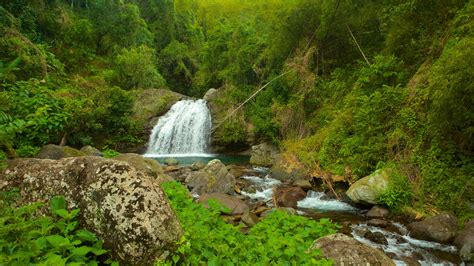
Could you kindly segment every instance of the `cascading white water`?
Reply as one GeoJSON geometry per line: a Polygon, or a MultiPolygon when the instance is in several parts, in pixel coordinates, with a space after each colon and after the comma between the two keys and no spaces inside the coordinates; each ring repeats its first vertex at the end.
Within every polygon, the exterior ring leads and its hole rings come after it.
{"type": "Polygon", "coordinates": [[[202,100],[182,100],[173,105],[169,111],[164,116],[160,118],[158,122],[155,126],[150,137],[148,147],[147,154],[165,155],[174,154],[201,154],[206,153],[209,145],[212,124],[211,117],[206,101],[202,100]]]}

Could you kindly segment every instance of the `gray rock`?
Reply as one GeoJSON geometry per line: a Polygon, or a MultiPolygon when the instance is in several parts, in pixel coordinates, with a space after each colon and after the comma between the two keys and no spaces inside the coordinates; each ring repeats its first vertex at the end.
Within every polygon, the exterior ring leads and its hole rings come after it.
{"type": "Polygon", "coordinates": [[[218,93],[218,90],[214,88],[212,88],[208,90],[205,94],[203,98],[206,101],[210,101],[217,97],[218,93]]]}
{"type": "Polygon", "coordinates": [[[200,195],[207,193],[211,193],[215,192],[220,193],[227,193],[229,194],[233,192],[235,187],[236,181],[235,177],[231,174],[223,163],[216,159],[209,162],[205,168],[201,170],[188,173],[188,176],[185,181],[188,187],[191,189],[192,193],[196,193],[200,195]]]}
{"type": "Polygon", "coordinates": [[[274,146],[271,144],[267,143],[263,143],[258,145],[252,146],[251,156],[250,160],[250,164],[255,165],[268,167],[273,165],[275,162],[276,158],[278,154],[278,149],[274,146]]]}
{"type": "Polygon", "coordinates": [[[174,251],[176,243],[184,233],[163,191],[154,179],[130,166],[128,163],[96,157],[81,157],[56,160],[25,159],[12,161],[7,169],[0,173],[0,190],[7,190],[13,187],[19,187],[21,196],[20,204],[49,200],[53,195],[64,195],[68,202],[70,208],[80,208],[78,219],[80,226],[93,232],[104,241],[104,246],[111,249],[114,258],[130,265],[149,265],[158,257],[169,252],[174,251]]]}
{"type": "Polygon", "coordinates": [[[376,205],[380,203],[379,200],[380,196],[387,190],[390,178],[391,170],[389,169],[382,169],[376,171],[372,174],[359,180],[352,184],[346,193],[349,198],[355,203],[370,204],[376,205]]]}
{"type": "Polygon", "coordinates": [[[367,217],[371,219],[374,218],[384,218],[388,217],[390,211],[382,207],[378,206],[375,206],[371,208],[367,214],[367,217]]]}
{"type": "Polygon", "coordinates": [[[233,215],[237,215],[242,214],[249,211],[250,209],[248,205],[243,201],[235,197],[226,194],[220,193],[213,193],[209,194],[205,194],[201,196],[200,197],[198,201],[200,203],[205,207],[208,208],[208,201],[212,199],[212,200],[216,200],[219,203],[226,207],[230,210],[229,214],[233,215]]]}
{"type": "Polygon", "coordinates": [[[79,150],[88,156],[97,156],[102,157],[103,155],[103,153],[99,150],[96,148],[89,145],[83,147],[79,150]]]}
{"type": "Polygon", "coordinates": [[[199,161],[197,162],[196,162],[191,165],[191,169],[195,171],[203,169],[206,165],[205,163],[199,161]]]}
{"type": "Polygon", "coordinates": [[[443,213],[436,216],[428,218],[422,221],[418,222],[409,223],[408,228],[412,237],[424,240],[433,241],[443,243],[451,243],[454,239],[457,233],[457,219],[451,214],[447,213],[443,213]]]}
{"type": "Polygon", "coordinates": [[[79,150],[72,148],[68,146],[62,146],[51,144],[42,147],[41,151],[34,157],[41,159],[52,159],[56,160],[64,158],[85,156],[87,155],[83,152],[79,150]]]}
{"type": "Polygon", "coordinates": [[[471,220],[467,223],[466,223],[464,228],[455,239],[454,242],[459,251],[459,253],[462,259],[467,262],[472,263],[474,262],[474,220],[471,220]]]}
{"type": "Polygon", "coordinates": [[[157,177],[164,174],[163,168],[161,166],[156,160],[149,158],[144,157],[138,154],[130,153],[126,153],[128,154],[121,154],[113,158],[115,160],[127,162],[138,170],[142,171],[147,174],[154,177],[157,177]]]}
{"type": "Polygon", "coordinates": [[[314,242],[310,249],[320,249],[326,258],[334,261],[334,265],[386,265],[395,265],[395,263],[386,255],[381,251],[359,242],[348,236],[339,233],[337,234],[329,235],[318,239],[314,242]]]}

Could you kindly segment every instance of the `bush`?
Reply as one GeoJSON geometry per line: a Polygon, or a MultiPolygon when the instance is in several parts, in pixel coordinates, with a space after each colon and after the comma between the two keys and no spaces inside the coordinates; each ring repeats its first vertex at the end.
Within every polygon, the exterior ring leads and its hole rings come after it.
{"type": "Polygon", "coordinates": [[[79,229],[76,218],[79,212],[79,208],[71,211],[66,210],[66,202],[64,198],[59,196],[55,197],[50,200],[50,214],[45,216],[38,215],[44,203],[34,203],[30,205],[14,208],[9,207],[10,203],[14,199],[15,193],[7,192],[2,192],[0,199],[0,264],[5,265],[30,265],[34,264],[49,265],[63,265],[67,263],[69,265],[97,265],[100,263],[119,265],[117,263],[113,263],[107,258],[108,251],[102,248],[102,242],[92,233],[84,229],[79,229]]]}
{"type": "Polygon", "coordinates": [[[215,202],[209,201],[210,208],[206,209],[199,204],[194,203],[186,188],[176,182],[169,182],[162,185],[185,231],[185,234],[176,253],[172,255],[172,260],[165,263],[170,264],[177,264],[196,265],[204,263],[211,265],[252,265],[259,264],[266,265],[273,264],[284,265],[288,264],[309,265],[330,265],[330,262],[322,258],[322,253],[318,250],[306,252],[314,240],[322,236],[336,232],[337,226],[333,224],[327,219],[322,219],[317,222],[301,216],[295,216],[283,211],[274,211],[264,220],[251,229],[246,236],[239,231],[240,228],[227,223],[221,218],[220,213],[227,210],[215,202]]]}
{"type": "Polygon", "coordinates": [[[388,188],[384,193],[380,196],[379,201],[393,211],[401,211],[404,206],[409,205],[411,200],[413,196],[413,189],[411,185],[407,176],[402,174],[394,163],[383,166],[391,169],[391,176],[388,188]]]}

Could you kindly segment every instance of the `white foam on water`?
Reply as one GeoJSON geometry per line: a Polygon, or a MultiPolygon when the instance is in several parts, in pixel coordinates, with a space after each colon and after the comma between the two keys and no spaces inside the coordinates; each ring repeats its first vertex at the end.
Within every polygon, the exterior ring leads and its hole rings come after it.
{"type": "Polygon", "coordinates": [[[322,211],[328,211],[351,212],[357,212],[358,209],[348,204],[338,200],[331,200],[333,199],[325,200],[321,199],[325,194],[322,192],[309,191],[306,198],[302,200],[297,203],[298,208],[311,209],[322,211]]]}
{"type": "Polygon", "coordinates": [[[453,265],[452,263],[438,259],[426,249],[434,249],[446,252],[455,253],[457,249],[453,246],[427,241],[415,239],[407,235],[408,231],[407,228],[399,223],[391,223],[403,234],[401,235],[385,230],[381,228],[364,224],[352,225],[352,236],[358,241],[373,247],[381,249],[385,252],[396,254],[399,258],[393,261],[398,265],[408,265],[400,258],[405,257],[409,257],[416,253],[423,258],[417,261],[423,266],[434,265],[453,265]],[[388,244],[384,245],[373,242],[360,234],[366,230],[374,233],[377,232],[381,233],[387,240],[388,244]]]}

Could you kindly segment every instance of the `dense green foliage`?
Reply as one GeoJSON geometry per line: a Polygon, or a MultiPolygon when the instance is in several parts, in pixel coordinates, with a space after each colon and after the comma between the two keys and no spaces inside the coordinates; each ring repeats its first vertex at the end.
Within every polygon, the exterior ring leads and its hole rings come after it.
{"type": "Polygon", "coordinates": [[[63,140],[76,147],[89,144],[120,149],[140,142],[139,134],[146,123],[133,120],[131,114],[136,92],[144,88],[166,87],[187,95],[200,97],[210,88],[217,88],[220,96],[214,101],[219,111],[214,119],[218,121],[265,83],[283,73],[289,73],[272,83],[214,132],[214,140],[218,145],[242,149],[253,142],[272,141],[286,152],[293,153],[311,172],[314,168],[355,179],[368,175],[381,164],[394,163],[406,180],[397,184],[409,183],[413,193],[405,202],[421,208],[425,205],[451,210],[465,217],[472,216],[474,152],[473,132],[474,78],[474,0],[403,0],[389,1],[275,0],[255,1],[203,0],[163,1],[35,0],[0,0],[0,128],[1,160],[16,155],[31,156],[45,143],[58,143],[63,140]]]}
{"type": "Polygon", "coordinates": [[[10,207],[12,197],[14,197],[14,192],[2,192],[2,196],[0,200],[0,265],[86,265],[113,264],[107,257],[108,251],[102,248],[102,243],[94,234],[87,230],[78,228],[78,223],[75,217],[79,214],[79,209],[68,211],[66,208],[66,200],[62,197],[53,197],[50,201],[50,214],[43,216],[39,214],[43,207],[44,203],[36,203],[25,206],[14,208],[10,207]]]}
{"type": "Polygon", "coordinates": [[[246,234],[241,233],[238,227],[225,222],[221,216],[221,212],[226,212],[225,208],[215,202],[210,201],[208,209],[193,201],[185,187],[176,182],[163,183],[164,189],[186,233],[180,241],[180,246],[168,263],[173,264],[198,265],[204,262],[210,265],[266,265],[270,264],[285,265],[297,264],[302,265],[332,265],[322,257],[321,251],[317,250],[306,252],[314,240],[322,236],[336,232],[337,226],[333,224],[327,219],[322,219],[318,222],[301,216],[292,215],[284,211],[275,211],[254,227],[246,234]]]}

